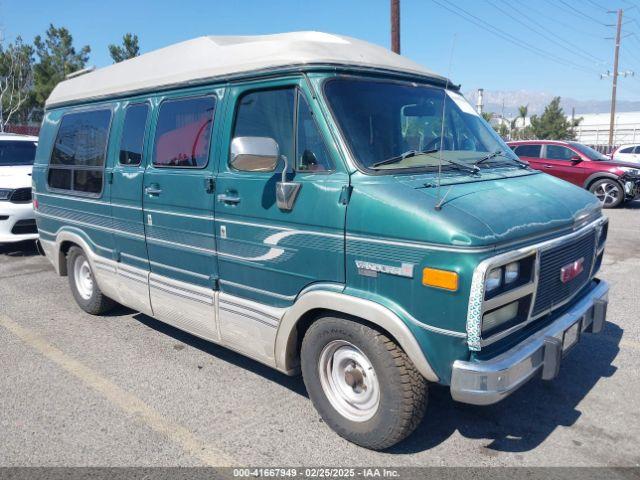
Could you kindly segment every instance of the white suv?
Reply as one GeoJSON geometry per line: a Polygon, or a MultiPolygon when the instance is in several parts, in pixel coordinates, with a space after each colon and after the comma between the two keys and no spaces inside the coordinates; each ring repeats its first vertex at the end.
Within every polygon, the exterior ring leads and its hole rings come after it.
{"type": "Polygon", "coordinates": [[[628,144],[626,145],[622,145],[616,149],[612,155],[612,159],[615,161],[625,162],[640,163],[640,144],[628,144]]]}
{"type": "Polygon", "coordinates": [[[0,243],[9,243],[38,238],[38,235],[32,203],[32,181],[31,176],[38,138],[30,136],[0,133],[0,243]]]}

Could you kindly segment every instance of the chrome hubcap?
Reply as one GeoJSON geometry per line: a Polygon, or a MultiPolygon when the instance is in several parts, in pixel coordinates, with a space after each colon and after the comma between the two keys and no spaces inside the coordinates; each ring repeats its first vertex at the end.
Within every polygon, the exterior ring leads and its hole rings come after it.
{"type": "Polygon", "coordinates": [[[321,352],[318,365],[321,385],[326,396],[332,405],[341,415],[350,420],[358,422],[367,421],[375,415],[380,403],[380,392],[379,383],[374,369],[371,363],[364,353],[351,343],[341,340],[336,340],[327,344],[321,352]]]}
{"type": "Polygon", "coordinates": [[[621,193],[619,188],[616,184],[607,182],[601,184],[595,189],[594,193],[601,202],[606,205],[609,205],[614,203],[618,200],[621,193]]]}
{"type": "Polygon", "coordinates": [[[74,275],[76,287],[82,298],[89,300],[92,296],[94,284],[91,269],[86,258],[80,257],[75,259],[74,268],[74,275]]]}

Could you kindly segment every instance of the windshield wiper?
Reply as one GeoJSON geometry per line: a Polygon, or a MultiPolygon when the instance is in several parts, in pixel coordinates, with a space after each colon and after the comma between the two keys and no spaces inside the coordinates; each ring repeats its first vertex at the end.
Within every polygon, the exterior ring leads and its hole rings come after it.
{"type": "Polygon", "coordinates": [[[399,163],[405,159],[418,155],[425,154],[430,154],[435,153],[439,151],[438,149],[432,149],[430,150],[421,151],[417,150],[410,150],[405,152],[400,155],[394,156],[384,160],[378,162],[373,164],[370,168],[376,168],[380,166],[388,165],[392,164],[399,163]]]}
{"type": "Polygon", "coordinates": [[[478,165],[496,157],[501,157],[511,161],[519,165],[524,168],[528,167],[527,164],[510,156],[505,154],[502,150],[497,150],[484,156],[474,162],[473,165],[477,167],[478,165]]]}
{"type": "MultiPolygon", "coordinates": [[[[414,150],[410,150],[402,154],[376,163],[371,166],[371,168],[375,169],[381,166],[399,163],[405,159],[408,158],[419,155],[430,155],[441,151],[438,149],[433,149],[424,151],[414,150]]],[[[442,158],[443,161],[455,167],[459,170],[464,170],[473,173],[478,173],[479,169],[477,166],[455,161],[453,160],[442,158]]]]}

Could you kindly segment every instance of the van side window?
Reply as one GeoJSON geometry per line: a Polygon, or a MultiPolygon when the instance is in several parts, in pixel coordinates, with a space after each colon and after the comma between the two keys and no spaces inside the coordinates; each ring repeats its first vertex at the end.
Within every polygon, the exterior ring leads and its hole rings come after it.
{"type": "Polygon", "coordinates": [[[153,161],[153,165],[159,167],[204,168],[208,163],[213,121],[215,110],[216,100],[213,96],[170,100],[161,102],[156,130],[153,161]]]}
{"type": "Polygon", "coordinates": [[[514,152],[520,157],[538,158],[540,157],[541,147],[540,145],[522,145],[515,147],[514,152]]]}
{"type": "MultiPolygon", "coordinates": [[[[285,156],[289,159],[293,159],[293,145],[294,106],[296,90],[292,88],[259,91],[246,94],[239,100],[236,115],[233,137],[243,137],[247,136],[258,137],[271,137],[278,143],[280,154],[285,156]]],[[[244,168],[240,168],[244,171],[252,171],[244,168]]]]}
{"type": "Polygon", "coordinates": [[[120,145],[119,158],[120,165],[139,166],[142,160],[145,131],[149,109],[148,104],[135,104],[127,107],[126,110],[120,145]]]}
{"type": "Polygon", "coordinates": [[[55,141],[50,161],[48,176],[48,186],[53,188],[97,195],[102,192],[103,174],[111,114],[111,110],[104,109],[67,114],[63,116],[55,141]]]}
{"type": "Polygon", "coordinates": [[[297,170],[302,171],[311,172],[328,171],[333,169],[333,165],[329,154],[310,108],[304,96],[298,91],[297,129],[296,148],[297,170]]]}

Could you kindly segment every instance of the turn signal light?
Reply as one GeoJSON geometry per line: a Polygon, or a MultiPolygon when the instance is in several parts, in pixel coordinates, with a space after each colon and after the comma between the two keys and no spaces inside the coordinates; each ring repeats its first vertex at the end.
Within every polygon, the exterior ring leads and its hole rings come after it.
{"type": "Polygon", "coordinates": [[[431,268],[424,268],[423,270],[422,281],[423,285],[440,288],[452,291],[456,291],[458,288],[458,275],[456,272],[431,268]]]}

